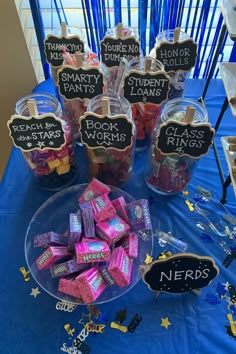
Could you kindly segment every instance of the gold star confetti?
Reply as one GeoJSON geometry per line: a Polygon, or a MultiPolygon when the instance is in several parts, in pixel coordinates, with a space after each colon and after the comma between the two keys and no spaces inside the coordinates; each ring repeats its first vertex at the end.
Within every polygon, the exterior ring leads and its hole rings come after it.
{"type": "Polygon", "coordinates": [[[92,322],[91,319],[91,313],[86,314],[82,313],[82,318],[77,322],[83,325],[85,328],[87,324],[88,323],[92,322]],[[86,318],[87,320],[85,323],[86,318]]]}
{"type": "Polygon", "coordinates": [[[162,320],[161,325],[161,326],[165,327],[167,330],[168,328],[171,324],[168,319],[168,317],[165,318],[161,318],[161,322],[162,320]]]}
{"type": "Polygon", "coordinates": [[[37,288],[31,288],[32,291],[31,291],[30,295],[35,297],[33,298],[36,298],[40,293],[38,286],[37,288]]]}
{"type": "Polygon", "coordinates": [[[151,264],[153,259],[150,255],[146,253],[146,259],[144,261],[145,264],[147,265],[151,264]]]}
{"type": "Polygon", "coordinates": [[[184,191],[182,192],[184,196],[188,196],[189,194],[189,192],[188,191],[184,191]]]}

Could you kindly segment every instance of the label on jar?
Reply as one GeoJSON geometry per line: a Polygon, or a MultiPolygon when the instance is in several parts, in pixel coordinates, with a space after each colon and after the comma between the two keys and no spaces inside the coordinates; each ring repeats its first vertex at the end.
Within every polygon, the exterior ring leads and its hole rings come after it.
{"type": "Polygon", "coordinates": [[[101,42],[101,61],[108,67],[118,67],[120,63],[122,57],[126,58],[129,61],[134,58],[140,56],[140,43],[133,36],[129,36],[122,38],[113,38],[109,36],[105,36],[103,40],[101,42]]]}
{"type": "Polygon", "coordinates": [[[112,116],[108,115],[104,116],[96,114],[97,113],[86,112],[84,116],[80,118],[80,126],[81,140],[87,147],[92,148],[100,148],[121,150],[125,150],[129,147],[132,146],[135,132],[133,123],[129,121],[127,115],[116,115],[112,116]]]}
{"type": "Polygon", "coordinates": [[[210,146],[213,142],[215,131],[209,124],[205,123],[202,124],[182,123],[171,120],[166,123],[160,125],[160,130],[158,138],[157,136],[156,146],[161,152],[162,154],[171,155],[171,154],[186,155],[194,158],[198,158],[208,153],[210,146]]]}
{"type": "Polygon", "coordinates": [[[151,72],[146,72],[146,73],[133,70],[125,77],[124,84],[124,97],[131,103],[142,103],[146,104],[147,103],[160,104],[167,99],[169,87],[169,76],[167,76],[165,72],[159,72],[155,73],[151,72]]]}
{"type": "Polygon", "coordinates": [[[170,72],[185,71],[190,71],[195,65],[197,54],[197,44],[191,39],[179,42],[169,42],[165,41],[160,44],[156,49],[156,59],[162,62],[165,68],[165,71],[169,73],[170,72]]]}
{"type": "Polygon", "coordinates": [[[90,67],[84,68],[64,67],[58,71],[58,83],[60,94],[65,98],[70,100],[77,99],[91,99],[96,96],[103,93],[104,80],[102,72],[98,68],[90,67]]]}
{"type": "Polygon", "coordinates": [[[63,129],[63,121],[59,118],[57,118],[54,114],[49,113],[38,116],[30,117],[26,117],[18,115],[13,115],[7,123],[10,134],[11,137],[15,146],[26,152],[34,150],[42,150],[46,149],[59,150],[66,142],[65,137],[65,133],[63,129]]]}
{"type": "Polygon", "coordinates": [[[44,41],[44,49],[47,61],[50,64],[54,67],[57,67],[62,65],[64,60],[62,53],[62,45],[68,53],[73,54],[78,51],[82,53],[84,53],[84,43],[77,35],[69,37],[68,38],[60,36],[48,35],[46,39],[44,41]]]}

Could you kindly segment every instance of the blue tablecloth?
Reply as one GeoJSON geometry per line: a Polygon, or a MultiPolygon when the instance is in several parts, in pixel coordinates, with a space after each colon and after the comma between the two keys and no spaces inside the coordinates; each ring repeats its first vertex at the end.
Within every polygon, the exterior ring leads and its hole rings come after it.
{"type": "MultiPolygon", "coordinates": [[[[99,321],[105,325],[104,333],[90,334],[84,342],[90,346],[91,353],[108,354],[117,353],[165,354],[169,353],[188,354],[221,354],[236,353],[236,338],[227,333],[228,320],[226,315],[230,312],[236,322],[236,308],[228,309],[230,296],[227,284],[236,285],[235,277],[236,261],[233,261],[227,269],[221,265],[227,254],[219,244],[222,239],[210,231],[207,237],[201,229],[196,226],[200,216],[190,211],[184,201],[187,197],[181,194],[170,197],[159,196],[146,187],[143,177],[143,168],[146,158],[146,152],[138,152],[135,157],[134,175],[124,190],[136,198],[147,198],[150,202],[152,215],[161,221],[161,230],[171,231],[174,236],[188,243],[188,251],[200,255],[213,257],[220,270],[219,276],[207,287],[202,289],[201,295],[197,296],[192,293],[174,294],[162,293],[156,300],[154,295],[141,280],[130,292],[116,300],[97,306],[101,313],[99,321]],[[127,327],[136,313],[143,319],[133,333],[123,333],[110,327],[110,322],[115,321],[116,313],[123,309],[127,309],[127,318],[122,324],[127,327]],[[160,325],[165,318],[171,323],[167,329],[160,325]]],[[[13,148],[0,188],[0,222],[1,244],[0,251],[1,267],[1,314],[0,318],[1,330],[0,354],[54,354],[62,352],[61,348],[71,347],[72,341],[83,329],[83,325],[78,322],[89,310],[84,306],[79,306],[72,312],[61,311],[56,309],[57,300],[39,288],[40,294],[35,297],[31,295],[32,289],[39,287],[31,276],[27,283],[19,269],[23,267],[27,268],[24,253],[24,243],[27,227],[34,213],[53,193],[37,189],[20,151],[13,148]],[[68,323],[74,331],[73,338],[69,336],[64,327],[68,323]]],[[[198,184],[209,190],[219,201],[221,197],[221,184],[212,149],[210,153],[202,158],[189,188],[189,197],[193,197],[198,184]]],[[[210,121],[214,125],[225,96],[223,86],[220,80],[214,80],[210,87],[206,101],[210,121]]],[[[219,139],[221,135],[232,135],[234,121],[228,109],[215,139],[226,175],[227,169],[219,139]]],[[[189,80],[186,96],[198,98],[203,90],[203,81],[189,80]]],[[[228,197],[226,206],[232,214],[236,215],[235,199],[231,185],[228,189],[228,197]]],[[[155,239],[154,258],[164,250],[155,239]]],[[[41,91],[50,90],[50,81],[36,87],[41,91]]],[[[82,172],[77,183],[87,182],[82,172]]],[[[227,237],[223,239],[228,245],[232,244],[227,237]]],[[[172,248],[172,252],[178,252],[172,248]]]]}

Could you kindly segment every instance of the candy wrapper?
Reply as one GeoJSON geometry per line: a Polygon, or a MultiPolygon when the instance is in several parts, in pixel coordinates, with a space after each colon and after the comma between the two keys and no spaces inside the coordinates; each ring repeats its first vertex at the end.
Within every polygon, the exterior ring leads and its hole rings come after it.
{"type": "Polygon", "coordinates": [[[145,239],[149,238],[150,234],[150,232],[152,229],[151,219],[148,202],[146,199],[140,199],[142,200],[135,201],[126,205],[126,211],[128,216],[129,224],[131,227],[131,231],[138,232],[138,235],[145,240],[145,239]]]}
{"type": "Polygon", "coordinates": [[[75,247],[75,243],[79,242],[81,237],[82,227],[81,220],[81,216],[78,214],[74,213],[70,213],[70,225],[69,223],[70,229],[68,247],[69,251],[73,251],[75,247]]]}
{"type": "Polygon", "coordinates": [[[35,238],[34,236],[34,247],[46,248],[49,246],[54,246],[58,245],[67,246],[68,242],[68,238],[57,233],[53,232],[50,232],[39,235],[38,234],[35,238]]]}
{"type": "Polygon", "coordinates": [[[79,204],[80,206],[82,216],[83,224],[83,232],[86,238],[94,238],[95,236],[95,229],[93,216],[93,212],[91,204],[88,202],[84,202],[79,204]]]}
{"type": "Polygon", "coordinates": [[[46,269],[52,266],[56,261],[65,257],[68,257],[72,255],[72,253],[68,251],[67,247],[60,247],[50,246],[44,251],[42,255],[40,255],[36,261],[36,263],[38,267],[38,269],[43,270],[41,269],[46,269]]]}
{"type": "Polygon", "coordinates": [[[116,216],[108,220],[103,221],[98,223],[96,226],[96,230],[99,237],[105,240],[108,244],[110,246],[114,244],[124,236],[128,234],[130,230],[130,226],[123,220],[117,215],[116,216]]]}
{"type": "Polygon", "coordinates": [[[78,284],[82,298],[84,303],[89,303],[95,301],[101,293],[105,290],[106,286],[106,284],[99,270],[95,266],[90,269],[84,272],[77,277],[76,280],[78,284]]]}
{"type": "Polygon", "coordinates": [[[79,200],[80,203],[88,201],[95,198],[100,195],[104,194],[108,194],[110,192],[110,188],[94,177],[87,187],[80,197],[79,200]]]}
{"type": "Polygon", "coordinates": [[[98,262],[102,262],[106,261],[110,259],[110,250],[106,242],[102,241],[97,241],[93,242],[81,242],[76,244],[76,251],[77,261],[79,264],[83,263],[98,262]]]}
{"type": "Polygon", "coordinates": [[[115,281],[118,286],[121,287],[129,285],[130,281],[131,274],[132,268],[132,261],[128,256],[125,251],[122,247],[118,247],[113,250],[108,268],[108,272],[110,273],[112,277],[115,281]]]}
{"type": "Polygon", "coordinates": [[[106,193],[91,200],[90,203],[92,207],[93,212],[93,216],[96,222],[99,222],[112,217],[116,214],[116,211],[109,198],[106,193]]]}
{"type": "Polygon", "coordinates": [[[52,278],[63,277],[86,270],[89,266],[88,264],[78,264],[76,259],[71,259],[71,260],[61,263],[53,265],[50,269],[52,277],[52,278]]]}

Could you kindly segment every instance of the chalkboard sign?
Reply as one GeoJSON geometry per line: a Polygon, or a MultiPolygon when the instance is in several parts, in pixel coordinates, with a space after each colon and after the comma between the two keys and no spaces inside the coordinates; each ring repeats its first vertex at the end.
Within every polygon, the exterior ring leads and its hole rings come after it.
{"type": "Polygon", "coordinates": [[[142,275],[143,281],[147,284],[149,289],[157,292],[180,293],[202,288],[208,285],[218,274],[219,270],[214,261],[211,257],[200,257],[194,254],[188,253],[178,254],[163,260],[158,260],[145,267],[146,268],[142,275]]]}
{"type": "Polygon", "coordinates": [[[41,150],[49,148],[50,149],[57,150],[61,148],[66,143],[65,138],[64,129],[63,131],[62,121],[53,114],[50,113],[34,117],[25,117],[17,115],[13,115],[7,124],[10,132],[11,137],[15,146],[19,148],[23,151],[41,150]]]}
{"type": "Polygon", "coordinates": [[[67,38],[65,37],[61,37],[50,35],[49,34],[44,42],[44,49],[46,56],[47,61],[54,67],[57,67],[62,65],[64,60],[63,57],[61,47],[65,47],[66,51],[70,53],[70,54],[74,54],[77,51],[84,53],[84,42],[77,36],[72,36],[67,38]]]}
{"type": "Polygon", "coordinates": [[[156,52],[156,58],[163,63],[166,72],[170,72],[172,71],[176,72],[180,70],[183,71],[187,71],[191,70],[191,68],[195,66],[195,63],[197,55],[197,44],[191,39],[180,42],[163,42],[157,47],[156,52]]]}
{"type": "Polygon", "coordinates": [[[62,96],[63,96],[67,99],[73,99],[78,98],[82,100],[85,99],[91,99],[96,96],[103,93],[103,75],[98,68],[90,67],[86,68],[82,68],[64,67],[58,71],[58,82],[59,90],[62,96]]]}
{"type": "Polygon", "coordinates": [[[198,158],[208,153],[209,148],[213,141],[215,131],[208,123],[202,124],[182,123],[171,120],[166,123],[160,125],[160,132],[158,137],[156,147],[164,154],[172,154],[185,155],[190,156],[194,158],[198,158]]]}
{"type": "Polygon", "coordinates": [[[107,36],[105,36],[103,40],[101,42],[101,61],[108,67],[109,67],[119,66],[120,61],[123,56],[125,58],[129,61],[134,58],[140,56],[140,43],[133,36],[129,36],[124,38],[114,38],[107,36]]]}
{"type": "Polygon", "coordinates": [[[124,84],[124,97],[131,103],[148,103],[159,104],[166,100],[167,98],[169,87],[169,78],[166,73],[161,71],[156,73],[148,72],[144,73],[133,70],[125,77],[124,84]]]}
{"type": "Polygon", "coordinates": [[[80,118],[80,128],[81,138],[82,142],[90,148],[102,148],[108,149],[125,150],[133,144],[134,130],[134,126],[132,122],[127,119],[129,118],[125,115],[104,116],[98,115],[94,113],[87,112],[84,116],[80,118]]]}

